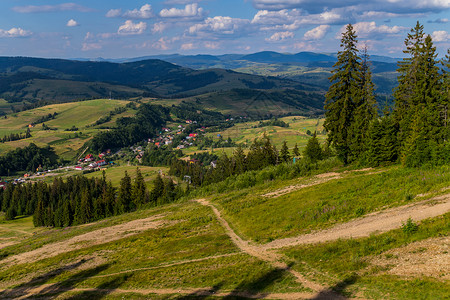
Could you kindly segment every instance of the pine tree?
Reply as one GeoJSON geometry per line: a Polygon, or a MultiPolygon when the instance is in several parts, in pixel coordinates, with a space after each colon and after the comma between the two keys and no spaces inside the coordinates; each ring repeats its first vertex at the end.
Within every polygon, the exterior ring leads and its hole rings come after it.
{"type": "Polygon", "coordinates": [[[313,136],[309,139],[305,149],[304,152],[304,156],[308,158],[314,163],[315,163],[320,160],[324,158],[323,157],[322,149],[318,140],[316,136],[316,132],[314,132],[313,136]]]}
{"type": "Polygon", "coordinates": [[[287,144],[287,143],[288,142],[284,141],[282,146],[280,150],[280,160],[283,162],[289,162],[291,158],[287,144]]]}
{"type": "Polygon", "coordinates": [[[135,207],[140,207],[145,203],[146,199],[146,187],[144,179],[141,172],[139,168],[137,168],[136,171],[136,178],[135,178],[132,190],[132,197],[135,207]]]}
{"type": "Polygon", "coordinates": [[[243,149],[241,145],[239,145],[235,151],[233,156],[234,166],[234,173],[236,174],[240,174],[245,172],[247,168],[246,165],[246,157],[243,149]]]}
{"type": "Polygon", "coordinates": [[[351,130],[354,119],[354,114],[360,102],[361,74],[361,64],[358,55],[356,35],[351,24],[347,24],[346,31],[342,34],[341,45],[343,50],[338,52],[338,61],[334,64],[332,74],[330,78],[331,85],[326,95],[325,108],[325,114],[326,118],[324,126],[328,132],[328,137],[329,141],[335,148],[339,157],[345,164],[349,163],[350,153],[350,145],[352,137],[351,130]]]}
{"type": "Polygon", "coordinates": [[[131,179],[128,174],[126,170],[124,176],[121,180],[117,199],[117,202],[115,206],[115,214],[121,214],[128,211],[132,200],[132,190],[131,179]]]}
{"type": "Polygon", "coordinates": [[[157,203],[158,198],[162,197],[163,196],[164,186],[164,182],[160,174],[158,174],[153,183],[154,186],[152,192],[151,190],[150,200],[155,206],[157,203]]]}
{"type": "Polygon", "coordinates": [[[370,68],[369,56],[367,51],[367,47],[365,47],[362,54],[361,75],[360,90],[359,88],[360,94],[354,115],[354,120],[351,129],[351,134],[352,136],[350,145],[351,155],[351,161],[358,160],[367,149],[369,125],[378,115],[376,105],[377,105],[374,93],[375,88],[372,79],[372,74],[370,68]]]}
{"type": "Polygon", "coordinates": [[[295,157],[299,157],[300,155],[300,153],[297,143],[296,143],[293,149],[293,153],[295,157]]]}

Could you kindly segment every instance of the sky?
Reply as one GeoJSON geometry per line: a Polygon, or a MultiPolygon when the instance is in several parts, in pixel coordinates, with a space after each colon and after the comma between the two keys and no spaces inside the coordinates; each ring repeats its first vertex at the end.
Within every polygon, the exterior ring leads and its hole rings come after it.
{"type": "Polygon", "coordinates": [[[24,56],[58,58],[124,58],[177,53],[186,55],[209,54],[252,53],[262,51],[274,51],[288,53],[307,51],[326,53],[334,53],[339,50],[341,34],[346,24],[352,23],[358,37],[358,47],[368,47],[369,54],[402,57],[405,37],[418,20],[424,27],[424,32],[431,35],[440,57],[444,55],[450,46],[450,0],[232,0],[68,0],[0,0],[0,56],[24,56]]]}

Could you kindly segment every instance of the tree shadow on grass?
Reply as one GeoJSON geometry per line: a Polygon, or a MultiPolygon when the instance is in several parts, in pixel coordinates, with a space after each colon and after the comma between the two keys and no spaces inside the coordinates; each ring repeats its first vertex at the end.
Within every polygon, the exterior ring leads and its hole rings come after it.
{"type": "Polygon", "coordinates": [[[59,268],[38,276],[33,278],[29,281],[21,284],[16,287],[0,292],[0,299],[9,299],[18,298],[27,295],[29,291],[35,288],[40,285],[44,284],[53,278],[57,276],[66,271],[69,271],[77,268],[89,260],[84,259],[72,264],[63,266],[59,268]]]}
{"type": "Polygon", "coordinates": [[[326,290],[321,291],[318,295],[311,299],[312,300],[340,300],[347,299],[345,296],[345,289],[349,286],[353,285],[357,281],[358,277],[357,275],[351,275],[333,286],[326,290]]]}
{"type": "Polygon", "coordinates": [[[125,282],[126,282],[130,275],[123,275],[117,278],[113,279],[112,279],[97,286],[94,290],[84,291],[69,298],[67,299],[70,300],[86,299],[89,300],[99,300],[105,297],[116,290],[118,288],[125,282]]]}
{"type": "Polygon", "coordinates": [[[33,291],[64,272],[76,269],[88,261],[88,260],[83,259],[78,262],[54,270],[34,278],[29,281],[18,286],[0,293],[0,299],[16,299],[20,297],[23,299],[27,299],[31,298],[35,299],[44,298],[54,298],[62,293],[74,289],[77,284],[109,268],[109,264],[106,264],[78,272],[66,279],[60,282],[48,285],[41,290],[33,291]]]}
{"type": "MultiPolygon", "coordinates": [[[[290,264],[287,268],[277,268],[270,271],[251,281],[243,281],[230,292],[225,296],[222,299],[230,300],[235,299],[262,298],[264,298],[268,293],[261,292],[271,285],[275,282],[283,277],[291,266],[290,264]]],[[[220,283],[207,290],[201,289],[188,295],[182,296],[175,299],[181,300],[192,299],[205,299],[215,295],[221,288],[225,284],[220,283]]]]}

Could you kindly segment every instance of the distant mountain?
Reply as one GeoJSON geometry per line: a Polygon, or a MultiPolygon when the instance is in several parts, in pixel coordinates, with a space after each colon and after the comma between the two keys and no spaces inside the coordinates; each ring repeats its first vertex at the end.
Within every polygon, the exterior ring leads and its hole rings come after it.
{"type": "MultiPolygon", "coordinates": [[[[48,59],[21,57],[0,57],[0,97],[11,103],[21,102],[35,103],[40,100],[47,103],[75,101],[80,99],[105,98],[110,96],[124,98],[143,96],[148,97],[186,97],[235,89],[248,90],[276,90],[281,92],[286,89],[316,93],[322,97],[324,91],[319,87],[283,78],[259,76],[217,68],[200,70],[195,70],[160,60],[153,59],[122,63],[115,63],[103,61],[79,61],[56,59],[48,59]]],[[[216,61],[214,56],[200,55],[189,59],[216,61]]]]}

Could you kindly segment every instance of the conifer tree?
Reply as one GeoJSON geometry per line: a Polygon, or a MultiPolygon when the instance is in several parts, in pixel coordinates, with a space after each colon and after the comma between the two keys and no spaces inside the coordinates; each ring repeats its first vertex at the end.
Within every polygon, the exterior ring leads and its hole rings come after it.
{"type": "Polygon", "coordinates": [[[146,197],[146,187],[144,179],[141,172],[139,168],[137,168],[136,171],[136,178],[135,178],[132,190],[132,198],[135,205],[135,207],[139,207],[143,205],[145,203],[146,197]]]}
{"type": "Polygon", "coordinates": [[[323,157],[322,149],[316,135],[316,132],[314,132],[313,136],[309,139],[305,149],[304,152],[304,156],[308,158],[314,163],[324,158],[323,157]]]}
{"type": "Polygon", "coordinates": [[[234,164],[234,173],[236,174],[240,174],[246,171],[246,159],[244,151],[241,145],[239,145],[235,151],[233,156],[234,164]]]}
{"type": "Polygon", "coordinates": [[[282,146],[280,150],[280,160],[283,162],[289,162],[291,158],[287,144],[287,143],[288,142],[284,141],[282,146]]]}
{"type": "Polygon", "coordinates": [[[367,51],[367,47],[365,47],[362,54],[361,73],[361,78],[359,90],[360,94],[357,100],[356,107],[354,114],[354,118],[351,129],[351,141],[350,145],[351,155],[351,161],[358,160],[367,149],[369,125],[378,115],[376,105],[376,101],[374,93],[375,88],[372,79],[372,74],[370,68],[369,56],[367,51]]]}
{"type": "Polygon", "coordinates": [[[341,45],[342,51],[338,51],[338,61],[334,64],[332,74],[330,78],[331,85],[326,95],[325,108],[325,114],[326,118],[324,126],[328,133],[328,142],[334,146],[340,159],[346,164],[350,162],[349,160],[351,153],[350,145],[352,137],[351,129],[354,119],[353,117],[361,98],[360,92],[361,84],[361,65],[356,45],[357,43],[357,37],[351,24],[347,24],[346,31],[342,34],[341,45]]]}
{"type": "Polygon", "coordinates": [[[300,153],[297,143],[296,143],[293,149],[293,153],[295,157],[299,157],[300,155],[300,153]]]}
{"type": "Polygon", "coordinates": [[[128,174],[126,170],[124,176],[121,180],[118,194],[117,201],[115,207],[115,214],[121,214],[128,211],[132,200],[132,190],[131,179],[128,174]]]}

